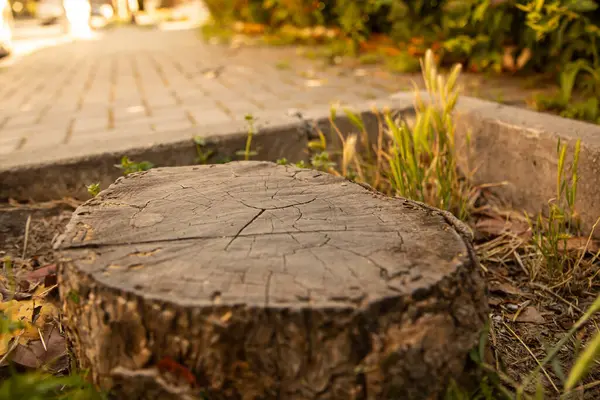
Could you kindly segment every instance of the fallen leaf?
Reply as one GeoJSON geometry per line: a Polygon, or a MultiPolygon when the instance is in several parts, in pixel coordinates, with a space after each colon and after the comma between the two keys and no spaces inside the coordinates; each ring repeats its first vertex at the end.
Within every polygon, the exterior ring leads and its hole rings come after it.
{"type": "Polygon", "coordinates": [[[37,269],[31,272],[27,275],[25,279],[30,282],[38,282],[44,280],[46,276],[51,275],[56,275],[57,268],[55,264],[50,264],[43,267],[37,269]]]}
{"type": "Polygon", "coordinates": [[[0,357],[8,351],[8,344],[12,338],[19,337],[19,344],[26,344],[31,340],[39,338],[38,328],[43,329],[46,323],[57,318],[58,314],[58,309],[52,304],[39,299],[37,300],[27,300],[21,301],[13,300],[6,302],[0,303],[0,310],[10,321],[22,323],[22,329],[16,329],[10,332],[0,334],[0,357]]]}
{"type": "Polygon", "coordinates": [[[490,297],[488,300],[488,304],[493,307],[496,307],[500,305],[503,301],[503,299],[496,297],[490,297]]]}
{"type": "MultiPolygon", "coordinates": [[[[566,251],[583,251],[584,249],[589,253],[597,253],[600,249],[600,243],[596,240],[590,240],[588,244],[588,237],[571,237],[566,240],[566,251]]],[[[559,246],[565,250],[565,246],[564,242],[560,241],[559,246]]]]}
{"type": "Polygon", "coordinates": [[[490,282],[489,287],[490,292],[500,294],[507,295],[522,295],[523,293],[517,288],[511,284],[506,282],[490,282]]]}
{"type": "Polygon", "coordinates": [[[525,322],[537,324],[542,324],[547,323],[545,319],[537,309],[533,306],[527,306],[517,317],[515,322],[525,322]]]}
{"type": "Polygon", "coordinates": [[[47,367],[53,372],[58,372],[64,370],[68,365],[68,360],[66,342],[65,338],[60,333],[56,327],[50,327],[44,335],[44,342],[40,340],[31,341],[25,345],[19,344],[11,354],[9,358],[12,362],[28,368],[32,368],[36,369],[42,367],[47,367]]]}
{"type": "Polygon", "coordinates": [[[517,220],[507,220],[495,218],[484,218],[486,219],[481,219],[475,224],[475,228],[481,233],[493,236],[499,236],[503,234],[508,233],[524,238],[530,236],[531,233],[529,224],[525,221],[517,220]]]}

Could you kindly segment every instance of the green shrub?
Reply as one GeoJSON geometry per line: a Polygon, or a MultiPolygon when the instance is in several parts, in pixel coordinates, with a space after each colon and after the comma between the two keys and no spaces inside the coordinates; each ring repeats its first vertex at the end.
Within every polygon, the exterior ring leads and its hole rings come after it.
{"type": "MultiPolygon", "coordinates": [[[[336,29],[341,43],[348,48],[344,51],[337,50],[336,54],[357,54],[361,49],[361,44],[367,42],[376,34],[383,34],[417,60],[427,47],[436,49],[442,65],[462,64],[468,70],[475,71],[549,73],[560,79],[561,93],[554,97],[536,99],[537,108],[555,111],[564,116],[596,122],[600,119],[600,107],[594,99],[600,96],[600,63],[597,42],[600,37],[600,15],[597,11],[600,0],[329,0],[206,0],[216,26],[227,27],[238,21],[253,24],[262,24],[271,35],[269,42],[275,42],[272,35],[282,28],[296,27],[300,33],[303,28],[322,26],[336,29]],[[565,100],[564,92],[580,91],[584,99],[575,102],[569,97],[565,100]]],[[[411,70],[416,64],[402,59],[402,63],[388,62],[397,71],[411,70]]],[[[300,34],[299,41],[286,36],[286,44],[308,39],[300,34]]]]}

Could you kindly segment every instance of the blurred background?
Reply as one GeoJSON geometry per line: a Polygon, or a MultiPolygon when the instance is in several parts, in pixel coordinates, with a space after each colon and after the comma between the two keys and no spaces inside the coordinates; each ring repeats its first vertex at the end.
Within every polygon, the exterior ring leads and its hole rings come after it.
{"type": "Polygon", "coordinates": [[[155,26],[163,23],[188,22],[199,26],[203,13],[203,6],[200,1],[188,0],[0,0],[0,58],[4,58],[12,54],[16,56],[28,53],[40,47],[46,47],[77,38],[82,39],[93,38],[96,31],[120,25],[131,24],[146,26],[155,26]]]}

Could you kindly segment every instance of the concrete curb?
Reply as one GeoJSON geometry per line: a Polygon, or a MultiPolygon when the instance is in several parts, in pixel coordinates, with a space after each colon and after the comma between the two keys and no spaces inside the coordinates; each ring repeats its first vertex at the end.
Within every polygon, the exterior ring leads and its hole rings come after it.
{"type": "MultiPolygon", "coordinates": [[[[497,187],[497,192],[516,207],[534,213],[543,208],[556,193],[557,163],[556,147],[558,139],[572,147],[578,138],[583,139],[579,167],[580,176],[577,206],[585,229],[590,230],[600,215],[600,126],[467,97],[462,97],[457,106],[457,140],[462,157],[466,156],[465,133],[471,133],[471,167],[478,167],[475,176],[476,183],[494,183],[508,181],[508,185],[497,187]]],[[[192,138],[196,135],[205,137],[209,146],[222,156],[233,156],[236,151],[244,148],[247,130],[243,121],[204,126],[197,129],[134,137],[111,142],[103,141],[94,143],[94,152],[84,157],[69,157],[73,147],[48,154],[44,149],[37,154],[28,153],[28,160],[24,162],[17,152],[4,159],[0,171],[0,198],[47,200],[68,196],[87,198],[85,185],[98,181],[105,188],[122,173],[114,167],[124,154],[137,161],[148,160],[159,166],[191,165],[195,163],[196,151],[192,138]]],[[[303,113],[303,120],[284,111],[268,112],[257,115],[259,132],[253,141],[253,147],[259,154],[254,159],[274,161],[283,157],[294,162],[307,158],[306,145],[313,135],[306,123],[307,119],[315,122],[333,142],[337,141],[336,135],[329,133],[329,109],[320,107],[303,113]]],[[[350,107],[362,114],[368,131],[377,134],[378,121],[370,111],[374,107],[380,109],[386,106],[395,111],[412,112],[413,93],[404,92],[382,99],[350,107]]],[[[338,124],[343,132],[351,129],[351,123],[339,113],[338,124]]]]}
{"type": "MultiPolygon", "coordinates": [[[[600,126],[491,102],[465,97],[459,102],[457,110],[457,133],[463,134],[458,139],[464,144],[464,133],[471,132],[471,166],[477,168],[475,176],[476,183],[491,183],[507,181],[508,185],[498,187],[496,191],[517,209],[535,213],[547,208],[548,201],[556,197],[557,189],[557,170],[558,164],[557,145],[559,140],[569,146],[567,160],[571,161],[577,139],[581,139],[581,149],[578,171],[579,176],[576,209],[580,213],[584,231],[589,233],[600,216],[600,126]]],[[[600,237],[600,229],[596,229],[593,236],[600,237]]]]}

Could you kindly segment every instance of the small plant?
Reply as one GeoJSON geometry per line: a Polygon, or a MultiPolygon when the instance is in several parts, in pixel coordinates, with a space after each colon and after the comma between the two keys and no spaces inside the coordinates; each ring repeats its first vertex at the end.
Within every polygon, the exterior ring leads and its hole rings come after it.
{"type": "Polygon", "coordinates": [[[276,159],[276,163],[279,165],[284,165],[282,166],[288,165],[290,164],[288,160],[285,157],[277,160],[276,159]]]}
{"type": "Polygon", "coordinates": [[[437,73],[432,51],[428,50],[421,65],[431,102],[424,102],[415,91],[416,123],[411,127],[404,118],[395,118],[388,110],[381,115],[378,110],[372,110],[379,122],[380,127],[375,143],[369,134],[361,117],[346,108],[343,112],[357,132],[345,136],[336,125],[337,111],[335,107],[331,107],[329,119],[331,130],[339,139],[341,147],[340,151],[330,149],[325,135],[318,127],[314,127],[319,136],[308,143],[311,158],[310,165],[314,168],[366,184],[384,193],[393,194],[420,201],[451,212],[463,220],[467,217],[476,193],[465,174],[461,174],[458,169],[454,139],[454,127],[452,113],[458,98],[456,85],[461,69],[459,64],[454,68],[447,80],[437,73]]]}
{"type": "Polygon", "coordinates": [[[74,375],[58,377],[39,372],[30,372],[26,373],[14,373],[0,384],[0,400],[13,400],[17,399],[38,400],[57,400],[61,399],[80,400],[97,400],[106,399],[105,395],[97,391],[93,385],[89,383],[80,375],[74,375]]]}
{"type": "Polygon", "coordinates": [[[454,135],[455,131],[452,115],[458,96],[456,85],[461,69],[459,63],[454,67],[446,81],[442,75],[438,75],[432,51],[428,50],[421,64],[422,73],[430,99],[425,103],[416,92],[415,103],[417,115],[413,128],[403,119],[393,120],[389,112],[384,116],[393,142],[388,158],[391,172],[391,183],[395,192],[401,196],[420,201],[451,212],[462,219],[467,217],[471,194],[471,188],[467,179],[459,174],[457,165],[454,135]]]}
{"type": "Polygon", "coordinates": [[[567,250],[567,240],[571,237],[580,233],[580,224],[579,217],[575,209],[575,205],[577,193],[578,175],[578,165],[581,146],[581,140],[576,141],[574,152],[573,161],[568,169],[566,165],[567,144],[562,144],[559,139],[557,147],[558,159],[556,197],[548,202],[548,215],[545,219],[540,213],[535,224],[531,223],[534,234],[532,240],[534,247],[541,256],[547,268],[551,275],[564,272],[565,268],[570,269],[573,265],[573,257],[567,250]]]}
{"type": "Polygon", "coordinates": [[[127,175],[136,172],[146,171],[154,167],[154,164],[148,161],[136,162],[130,160],[127,156],[123,156],[121,160],[120,164],[114,166],[122,170],[124,175],[127,175]]]}
{"type": "Polygon", "coordinates": [[[251,148],[253,137],[256,133],[255,128],[255,118],[252,114],[248,114],[244,117],[248,125],[248,131],[245,149],[236,152],[236,156],[243,156],[243,159],[246,161],[250,160],[250,158],[259,154],[255,151],[252,151],[251,148]]]}
{"type": "Polygon", "coordinates": [[[214,155],[214,151],[206,148],[206,141],[203,137],[199,136],[195,136],[194,141],[196,148],[197,155],[196,158],[196,163],[204,165],[208,163],[209,159],[214,155]]]}
{"type": "Polygon", "coordinates": [[[600,96],[600,68],[594,68],[586,59],[579,59],[566,65],[559,75],[560,89],[557,94],[551,96],[543,95],[537,95],[534,99],[535,107],[541,110],[546,110],[558,112],[562,117],[572,118],[596,123],[600,123],[600,104],[597,97],[600,96]],[[582,85],[582,80],[577,78],[584,74],[584,82],[588,82],[587,87],[581,93],[588,97],[582,101],[573,101],[573,92],[577,84],[582,85]]]}
{"type": "Polygon", "coordinates": [[[93,197],[97,196],[101,190],[100,185],[100,183],[94,183],[87,186],[86,185],[87,191],[92,197],[93,197]]]}

